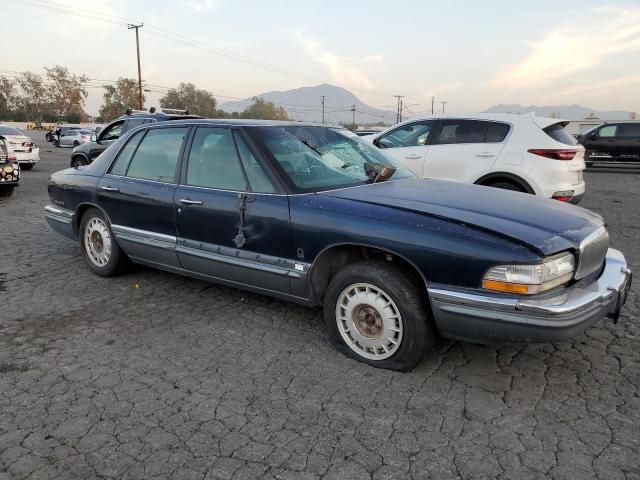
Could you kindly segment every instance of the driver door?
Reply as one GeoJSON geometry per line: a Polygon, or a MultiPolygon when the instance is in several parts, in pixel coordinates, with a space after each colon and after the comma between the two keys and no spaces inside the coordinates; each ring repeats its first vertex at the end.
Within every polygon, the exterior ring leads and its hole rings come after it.
{"type": "Polygon", "coordinates": [[[393,130],[382,135],[374,141],[374,145],[384,150],[389,155],[420,177],[424,176],[424,171],[425,161],[431,140],[432,134],[431,132],[435,129],[436,121],[430,120],[424,120],[405,124],[393,130]]]}

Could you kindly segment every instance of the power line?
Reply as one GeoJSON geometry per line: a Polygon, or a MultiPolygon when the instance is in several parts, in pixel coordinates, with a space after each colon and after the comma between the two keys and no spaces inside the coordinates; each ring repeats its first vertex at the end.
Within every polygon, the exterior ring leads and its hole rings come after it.
{"type": "MultiPolygon", "coordinates": [[[[242,55],[196,40],[151,24],[146,24],[146,31],[151,34],[196,48],[243,63],[248,64],[284,75],[318,83],[326,83],[326,81],[308,77],[290,69],[242,55]]],[[[77,11],[66,5],[45,0],[0,0],[18,5],[27,6],[50,11],[60,14],[66,14],[123,26],[127,26],[133,23],[127,18],[96,12],[90,13],[77,11]]],[[[384,96],[391,96],[391,94],[350,87],[350,90],[362,92],[373,95],[384,96]]]]}

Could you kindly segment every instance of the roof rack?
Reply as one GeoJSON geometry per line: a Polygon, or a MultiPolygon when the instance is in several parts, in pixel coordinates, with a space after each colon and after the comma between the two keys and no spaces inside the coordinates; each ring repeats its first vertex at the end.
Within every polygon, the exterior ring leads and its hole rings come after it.
{"type": "Polygon", "coordinates": [[[126,114],[129,115],[133,114],[137,114],[150,113],[146,110],[140,110],[136,109],[128,108],[126,110],[126,114]]]}
{"type": "Polygon", "coordinates": [[[188,109],[182,109],[166,108],[162,108],[159,110],[163,113],[179,115],[189,115],[189,113],[188,109]]]}

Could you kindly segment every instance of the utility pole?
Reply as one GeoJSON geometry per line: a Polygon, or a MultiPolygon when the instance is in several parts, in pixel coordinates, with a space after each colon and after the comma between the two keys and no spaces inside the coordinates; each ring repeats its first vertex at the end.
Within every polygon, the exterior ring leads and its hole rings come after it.
{"type": "Polygon", "coordinates": [[[325,100],[326,96],[324,95],[321,96],[322,100],[322,124],[326,123],[325,122],[325,100]]]}
{"type": "Polygon", "coordinates": [[[442,114],[446,113],[445,112],[445,107],[446,103],[449,103],[446,101],[442,101],[440,102],[442,106],[442,114]]]}
{"type": "Polygon", "coordinates": [[[128,24],[127,26],[128,30],[135,29],[136,37],[137,56],[138,76],[139,101],[139,109],[142,110],[143,108],[143,95],[142,91],[141,68],[140,56],[139,35],[139,29],[144,25],[142,23],[138,25],[128,24]]]}
{"type": "Polygon", "coordinates": [[[399,118],[399,122],[402,122],[402,117],[403,113],[404,103],[402,99],[401,98],[400,103],[399,118]]]}
{"type": "Polygon", "coordinates": [[[400,95],[396,95],[393,97],[397,99],[397,108],[396,123],[398,123],[400,122],[401,114],[401,99],[405,96],[400,95]]]}
{"type": "Polygon", "coordinates": [[[355,118],[356,106],[357,105],[353,104],[351,109],[352,115],[352,125],[355,129],[355,118]]]}
{"type": "Polygon", "coordinates": [[[431,104],[431,110],[432,116],[435,112],[434,107],[435,100],[435,97],[433,96],[432,95],[431,104]]]}

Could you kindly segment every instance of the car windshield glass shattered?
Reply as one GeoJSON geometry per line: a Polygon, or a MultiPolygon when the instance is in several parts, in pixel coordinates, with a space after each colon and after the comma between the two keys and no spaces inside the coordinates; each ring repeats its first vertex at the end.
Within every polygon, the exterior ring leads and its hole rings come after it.
{"type": "Polygon", "coordinates": [[[394,168],[395,172],[391,176],[392,180],[408,178],[416,178],[414,174],[385,155],[377,149],[348,130],[336,128],[305,126],[296,126],[278,127],[248,127],[250,135],[271,155],[285,175],[294,190],[302,192],[317,191],[364,184],[372,182],[371,174],[367,174],[365,165],[381,165],[394,168]]]}

